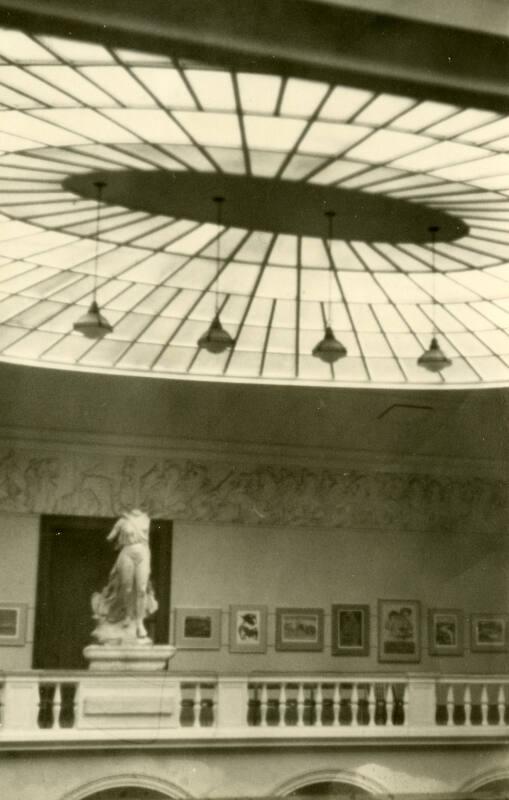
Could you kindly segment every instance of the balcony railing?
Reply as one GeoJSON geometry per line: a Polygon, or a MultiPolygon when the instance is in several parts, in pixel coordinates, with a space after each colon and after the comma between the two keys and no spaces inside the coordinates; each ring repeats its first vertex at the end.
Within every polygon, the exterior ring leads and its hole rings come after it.
{"type": "Polygon", "coordinates": [[[452,738],[509,739],[509,676],[457,676],[409,675],[255,675],[245,676],[177,675],[170,672],[137,674],[77,672],[26,672],[0,675],[0,747],[21,747],[74,742],[129,742],[174,740],[225,741],[314,739],[326,741],[348,739],[395,739],[407,741],[452,738]]]}

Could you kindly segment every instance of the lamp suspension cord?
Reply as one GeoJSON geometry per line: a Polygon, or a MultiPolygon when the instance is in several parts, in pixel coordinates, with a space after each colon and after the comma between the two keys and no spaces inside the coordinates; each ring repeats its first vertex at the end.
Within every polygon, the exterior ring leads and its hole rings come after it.
{"type": "Polygon", "coordinates": [[[324,213],[328,219],[328,227],[327,234],[329,263],[328,290],[327,319],[327,324],[332,327],[332,281],[334,265],[333,266],[332,250],[331,248],[333,236],[333,220],[335,216],[335,211],[329,210],[324,213]]]}
{"type": "Polygon", "coordinates": [[[433,225],[428,229],[431,234],[432,240],[432,277],[433,275],[432,284],[432,315],[433,335],[439,334],[436,321],[436,304],[437,306],[436,294],[436,236],[439,230],[439,226],[433,225]]]}
{"type": "Polygon", "coordinates": [[[93,296],[93,301],[96,302],[97,291],[98,273],[99,242],[100,221],[101,217],[102,198],[102,194],[106,184],[104,181],[98,181],[93,183],[97,190],[96,224],[95,250],[94,261],[94,273],[93,296]]]}
{"type": "Polygon", "coordinates": [[[218,234],[216,240],[216,270],[215,293],[215,316],[218,317],[219,307],[219,290],[220,272],[221,250],[221,238],[222,216],[222,205],[224,201],[224,197],[220,196],[214,196],[213,199],[216,205],[216,221],[218,229],[218,234]]]}

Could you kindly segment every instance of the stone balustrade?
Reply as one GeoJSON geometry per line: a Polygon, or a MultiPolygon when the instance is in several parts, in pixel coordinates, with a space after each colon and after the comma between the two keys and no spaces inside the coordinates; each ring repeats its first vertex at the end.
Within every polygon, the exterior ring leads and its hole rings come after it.
{"type": "Polygon", "coordinates": [[[134,743],[148,741],[210,741],[237,742],[304,739],[329,741],[385,739],[407,741],[476,738],[509,740],[509,677],[503,676],[405,674],[345,675],[235,675],[154,673],[32,672],[0,674],[0,747],[15,748],[74,742],[134,743]]]}

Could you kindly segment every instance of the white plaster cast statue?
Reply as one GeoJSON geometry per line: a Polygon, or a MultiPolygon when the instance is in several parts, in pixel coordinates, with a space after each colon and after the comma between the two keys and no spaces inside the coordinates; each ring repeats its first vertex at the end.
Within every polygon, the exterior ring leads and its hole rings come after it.
{"type": "Polygon", "coordinates": [[[150,519],[147,514],[139,510],[133,510],[122,514],[113,527],[107,538],[119,552],[109,576],[108,584],[101,592],[93,593],[92,602],[93,617],[97,620],[97,625],[92,635],[100,644],[151,644],[144,623],[145,618],[155,612],[158,607],[150,581],[150,558],[149,535],[150,519]]]}

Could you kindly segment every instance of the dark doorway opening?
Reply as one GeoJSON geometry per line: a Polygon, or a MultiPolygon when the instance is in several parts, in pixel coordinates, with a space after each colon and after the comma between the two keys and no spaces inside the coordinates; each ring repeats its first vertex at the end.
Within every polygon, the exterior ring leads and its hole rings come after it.
{"type": "MultiPolygon", "coordinates": [[[[35,624],[33,667],[37,669],[83,669],[88,666],[82,654],[84,647],[92,642],[91,635],[94,626],[90,602],[92,593],[100,590],[106,585],[109,572],[114,562],[115,550],[105,539],[114,524],[115,518],[74,516],[54,516],[44,515],[41,519],[38,579],[35,624]]],[[[169,625],[172,531],[172,522],[154,519],[151,523],[150,540],[152,559],[152,580],[159,607],[153,618],[147,620],[148,633],[155,643],[162,644],[169,642],[169,625]]]]}

